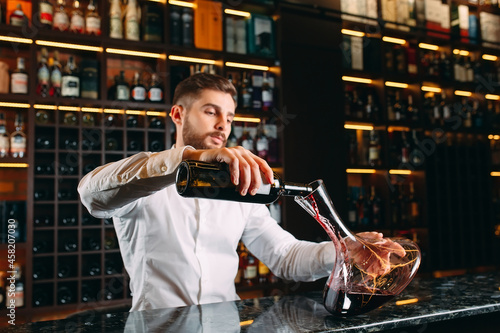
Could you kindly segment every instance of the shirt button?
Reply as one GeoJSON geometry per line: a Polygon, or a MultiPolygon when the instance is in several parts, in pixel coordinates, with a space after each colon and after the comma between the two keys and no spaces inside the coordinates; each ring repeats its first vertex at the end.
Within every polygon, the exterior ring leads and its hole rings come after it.
{"type": "Polygon", "coordinates": [[[166,172],[167,171],[167,167],[166,166],[162,166],[161,169],[162,172],[166,172]]]}

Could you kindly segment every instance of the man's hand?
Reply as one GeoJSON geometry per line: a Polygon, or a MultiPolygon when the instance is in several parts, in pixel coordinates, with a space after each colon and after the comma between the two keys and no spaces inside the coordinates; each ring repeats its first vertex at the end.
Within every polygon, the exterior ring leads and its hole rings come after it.
{"type": "Polygon", "coordinates": [[[239,186],[239,191],[242,196],[248,193],[255,195],[262,182],[262,173],[268,183],[273,183],[273,172],[271,168],[265,160],[257,156],[245,148],[238,146],[239,147],[209,149],[201,150],[192,150],[188,149],[184,150],[183,160],[191,159],[206,162],[223,162],[229,165],[231,180],[235,185],[239,186]]]}
{"type": "Polygon", "coordinates": [[[374,276],[380,276],[389,272],[391,268],[390,259],[390,255],[394,254],[401,257],[404,257],[406,253],[404,249],[401,245],[383,237],[383,233],[371,232],[363,232],[356,235],[362,240],[355,242],[348,238],[345,239],[347,247],[350,253],[351,258],[356,265],[367,274],[374,276]]]}

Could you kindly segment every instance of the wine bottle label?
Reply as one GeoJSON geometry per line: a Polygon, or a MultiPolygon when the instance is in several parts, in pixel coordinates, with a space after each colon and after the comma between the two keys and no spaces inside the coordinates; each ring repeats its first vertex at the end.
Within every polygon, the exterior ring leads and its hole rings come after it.
{"type": "Polygon", "coordinates": [[[257,266],[247,266],[244,271],[244,278],[247,279],[252,279],[257,277],[257,266]]]}
{"type": "Polygon", "coordinates": [[[12,73],[11,78],[11,92],[14,93],[23,94],[27,94],[28,92],[28,75],[25,73],[12,73]]]}
{"type": "Polygon", "coordinates": [[[11,152],[12,154],[19,153],[24,153],[26,149],[26,138],[22,136],[18,135],[14,136],[13,136],[11,140],[11,152]]]}
{"type": "Polygon", "coordinates": [[[133,88],[131,93],[132,97],[133,100],[138,101],[144,101],[146,98],[146,90],[144,87],[138,86],[133,88]]]}
{"type": "Polygon", "coordinates": [[[150,88],[148,93],[148,97],[151,102],[158,102],[162,101],[163,97],[163,93],[162,89],[154,87],[153,87],[151,88],[150,88]]]}
{"type": "Polygon", "coordinates": [[[45,24],[52,25],[53,21],[53,8],[51,4],[46,2],[41,2],[39,6],[40,10],[40,23],[45,24]]]}
{"type": "Polygon", "coordinates": [[[100,35],[101,33],[101,20],[99,17],[89,16],[86,19],[86,30],[87,34],[91,34],[100,35]]]}
{"type": "Polygon", "coordinates": [[[110,19],[110,37],[113,38],[123,38],[121,16],[120,14],[112,13],[110,19]]]}
{"type": "Polygon", "coordinates": [[[1,135],[0,138],[0,156],[6,156],[9,150],[10,143],[9,142],[9,138],[6,136],[1,135]]]}
{"type": "Polygon", "coordinates": [[[369,160],[372,161],[377,161],[379,158],[379,151],[378,147],[370,147],[369,150],[369,160]]]}
{"type": "Polygon", "coordinates": [[[50,80],[53,87],[59,88],[61,87],[62,73],[58,70],[52,70],[50,80]]]}
{"type": "Polygon", "coordinates": [[[139,41],[140,37],[139,30],[139,26],[138,22],[137,17],[133,16],[133,17],[128,18],[125,23],[125,27],[126,39],[130,40],[139,41]]]}
{"type": "Polygon", "coordinates": [[[83,16],[79,15],[73,15],[71,18],[70,26],[70,30],[78,32],[83,33],[84,29],[85,23],[83,16]]]}
{"type": "Polygon", "coordinates": [[[10,25],[15,26],[23,26],[23,25],[25,21],[25,17],[23,16],[12,15],[10,18],[10,25]]]}
{"type": "Polygon", "coordinates": [[[418,217],[419,215],[418,203],[414,202],[412,202],[411,205],[410,211],[410,215],[413,217],[418,217]]]}
{"type": "Polygon", "coordinates": [[[49,70],[46,66],[42,66],[38,71],[38,76],[37,74],[39,84],[43,85],[47,85],[49,82],[50,74],[49,70]]]}
{"type": "Polygon", "coordinates": [[[70,75],[66,75],[62,77],[61,88],[61,95],[65,97],[79,97],[80,93],[80,81],[78,77],[70,75]]]}
{"type": "Polygon", "coordinates": [[[127,86],[121,85],[117,85],[116,88],[116,99],[119,100],[129,100],[129,90],[127,86]]]}
{"type": "Polygon", "coordinates": [[[64,31],[68,30],[69,26],[69,20],[68,15],[64,12],[56,12],[54,15],[53,25],[54,29],[64,31]]]}

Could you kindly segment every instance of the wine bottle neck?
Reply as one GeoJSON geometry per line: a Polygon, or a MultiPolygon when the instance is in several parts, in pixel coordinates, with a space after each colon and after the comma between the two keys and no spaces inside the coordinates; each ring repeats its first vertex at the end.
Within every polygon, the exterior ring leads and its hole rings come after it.
{"type": "Polygon", "coordinates": [[[287,196],[294,196],[292,197],[298,196],[305,197],[310,194],[313,190],[311,186],[307,184],[299,183],[288,182],[284,182],[283,185],[283,190],[282,195],[287,196]]]}

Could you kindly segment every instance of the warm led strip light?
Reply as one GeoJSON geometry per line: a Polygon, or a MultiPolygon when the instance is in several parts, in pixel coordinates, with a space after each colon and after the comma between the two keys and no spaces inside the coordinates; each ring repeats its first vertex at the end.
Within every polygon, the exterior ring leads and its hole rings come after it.
{"type": "Polygon", "coordinates": [[[463,96],[468,97],[472,96],[472,92],[459,90],[454,91],[455,95],[459,96],[463,96]]]}
{"type": "Polygon", "coordinates": [[[146,114],[148,116],[159,116],[166,117],[166,112],[151,111],[147,111],[146,114]]]}
{"type": "Polygon", "coordinates": [[[486,99],[491,100],[500,100],[500,96],[498,95],[490,94],[486,94],[485,97],[486,99]]]}
{"type": "Polygon", "coordinates": [[[247,122],[256,123],[260,123],[261,121],[261,119],[259,118],[247,117],[235,116],[233,119],[233,121],[247,122]]]}
{"type": "Polygon", "coordinates": [[[439,46],[431,44],[425,43],[419,43],[419,47],[423,49],[433,50],[435,51],[439,50],[439,46]]]}
{"type": "Polygon", "coordinates": [[[180,1],[174,0],[170,0],[167,2],[171,5],[181,6],[184,7],[195,8],[195,4],[190,2],[180,1]]]}
{"type": "Polygon", "coordinates": [[[408,88],[408,84],[407,83],[403,83],[390,81],[386,81],[385,84],[385,85],[389,87],[402,88],[408,88]]]}
{"type": "Polygon", "coordinates": [[[103,112],[106,113],[119,114],[123,114],[124,112],[124,110],[120,109],[104,109],[103,112]]]}
{"type": "Polygon", "coordinates": [[[374,169],[346,169],[346,173],[350,173],[367,174],[372,174],[376,172],[376,170],[374,169]]]}
{"type": "Polygon", "coordinates": [[[125,114],[132,115],[145,115],[146,113],[145,111],[137,110],[127,110],[126,109],[125,114]]]}
{"type": "Polygon", "coordinates": [[[248,320],[240,322],[240,326],[246,326],[250,325],[255,321],[253,320],[248,320]]]}
{"type": "Polygon", "coordinates": [[[88,51],[99,52],[103,52],[103,47],[85,45],[68,43],[56,42],[41,40],[37,40],[34,42],[38,45],[42,46],[46,46],[58,48],[65,48],[79,50],[88,51]]]}
{"type": "Polygon", "coordinates": [[[372,82],[372,80],[370,79],[357,77],[347,76],[342,76],[342,80],[344,81],[360,83],[371,84],[372,82]]]}
{"type": "Polygon", "coordinates": [[[29,165],[26,163],[0,163],[0,168],[27,168],[29,165]]]}
{"type": "Polygon", "coordinates": [[[72,111],[76,112],[80,111],[80,107],[70,106],[60,106],[57,108],[61,111],[72,111]]]}
{"type": "Polygon", "coordinates": [[[344,126],[345,129],[358,130],[373,130],[374,126],[373,125],[365,124],[360,124],[346,123],[344,126]]]}
{"type": "Polygon", "coordinates": [[[411,175],[411,170],[391,169],[393,170],[389,170],[389,174],[396,175],[411,175]]]}
{"type": "Polygon", "coordinates": [[[81,107],[81,112],[89,112],[100,113],[102,112],[102,108],[85,107],[81,107]]]}
{"type": "Polygon", "coordinates": [[[171,55],[167,57],[170,60],[180,61],[196,63],[211,64],[215,64],[216,62],[215,60],[199,58],[187,57],[181,56],[171,55]]]}
{"type": "Polygon", "coordinates": [[[498,171],[494,171],[490,173],[491,176],[496,177],[500,177],[500,172],[498,171]]]}
{"type": "Polygon", "coordinates": [[[126,55],[142,57],[157,58],[166,59],[166,54],[148,52],[120,49],[110,48],[106,48],[106,52],[108,53],[115,54],[126,55]]]}
{"type": "Polygon", "coordinates": [[[500,139],[500,135],[496,135],[490,134],[489,136],[488,134],[488,139],[491,140],[498,140],[500,139]]]}
{"type": "Polygon", "coordinates": [[[2,36],[4,35],[0,36],[0,41],[10,42],[17,43],[31,44],[34,42],[30,39],[17,37],[7,36],[2,36]]]}
{"type": "Polygon", "coordinates": [[[358,37],[364,37],[365,35],[365,33],[360,31],[351,30],[349,29],[342,29],[341,32],[342,34],[347,35],[358,37]]]}
{"type": "Polygon", "coordinates": [[[421,89],[423,91],[439,93],[441,93],[442,89],[438,87],[426,86],[422,86],[421,89]]]}
{"type": "Polygon", "coordinates": [[[230,9],[226,9],[225,8],[224,13],[231,15],[246,17],[250,17],[252,15],[248,12],[242,11],[230,9]]]}
{"type": "Polygon", "coordinates": [[[498,59],[498,57],[494,55],[484,54],[482,55],[482,59],[492,61],[497,61],[498,59]]]}
{"type": "Polygon", "coordinates": [[[406,132],[409,132],[410,130],[410,128],[409,127],[401,126],[389,126],[387,129],[388,132],[399,131],[404,132],[402,131],[406,132]]]}
{"type": "Polygon", "coordinates": [[[4,102],[0,102],[0,107],[4,107],[21,108],[29,108],[30,106],[30,104],[26,103],[20,103],[4,102]]]}
{"type": "Polygon", "coordinates": [[[453,54],[458,55],[456,54],[463,56],[467,56],[469,55],[469,51],[465,50],[455,49],[453,50],[453,54]]]}
{"type": "Polygon", "coordinates": [[[57,110],[57,106],[55,105],[49,105],[39,104],[35,104],[34,107],[35,109],[52,110],[57,110]]]}
{"type": "Polygon", "coordinates": [[[232,67],[257,70],[263,71],[267,71],[269,70],[269,66],[256,65],[250,64],[241,63],[231,62],[227,62],[224,64],[228,67],[232,67]]]}
{"type": "Polygon", "coordinates": [[[384,42],[395,43],[393,44],[398,44],[402,45],[406,43],[406,40],[398,38],[391,37],[385,36],[381,38],[384,42]]]}

